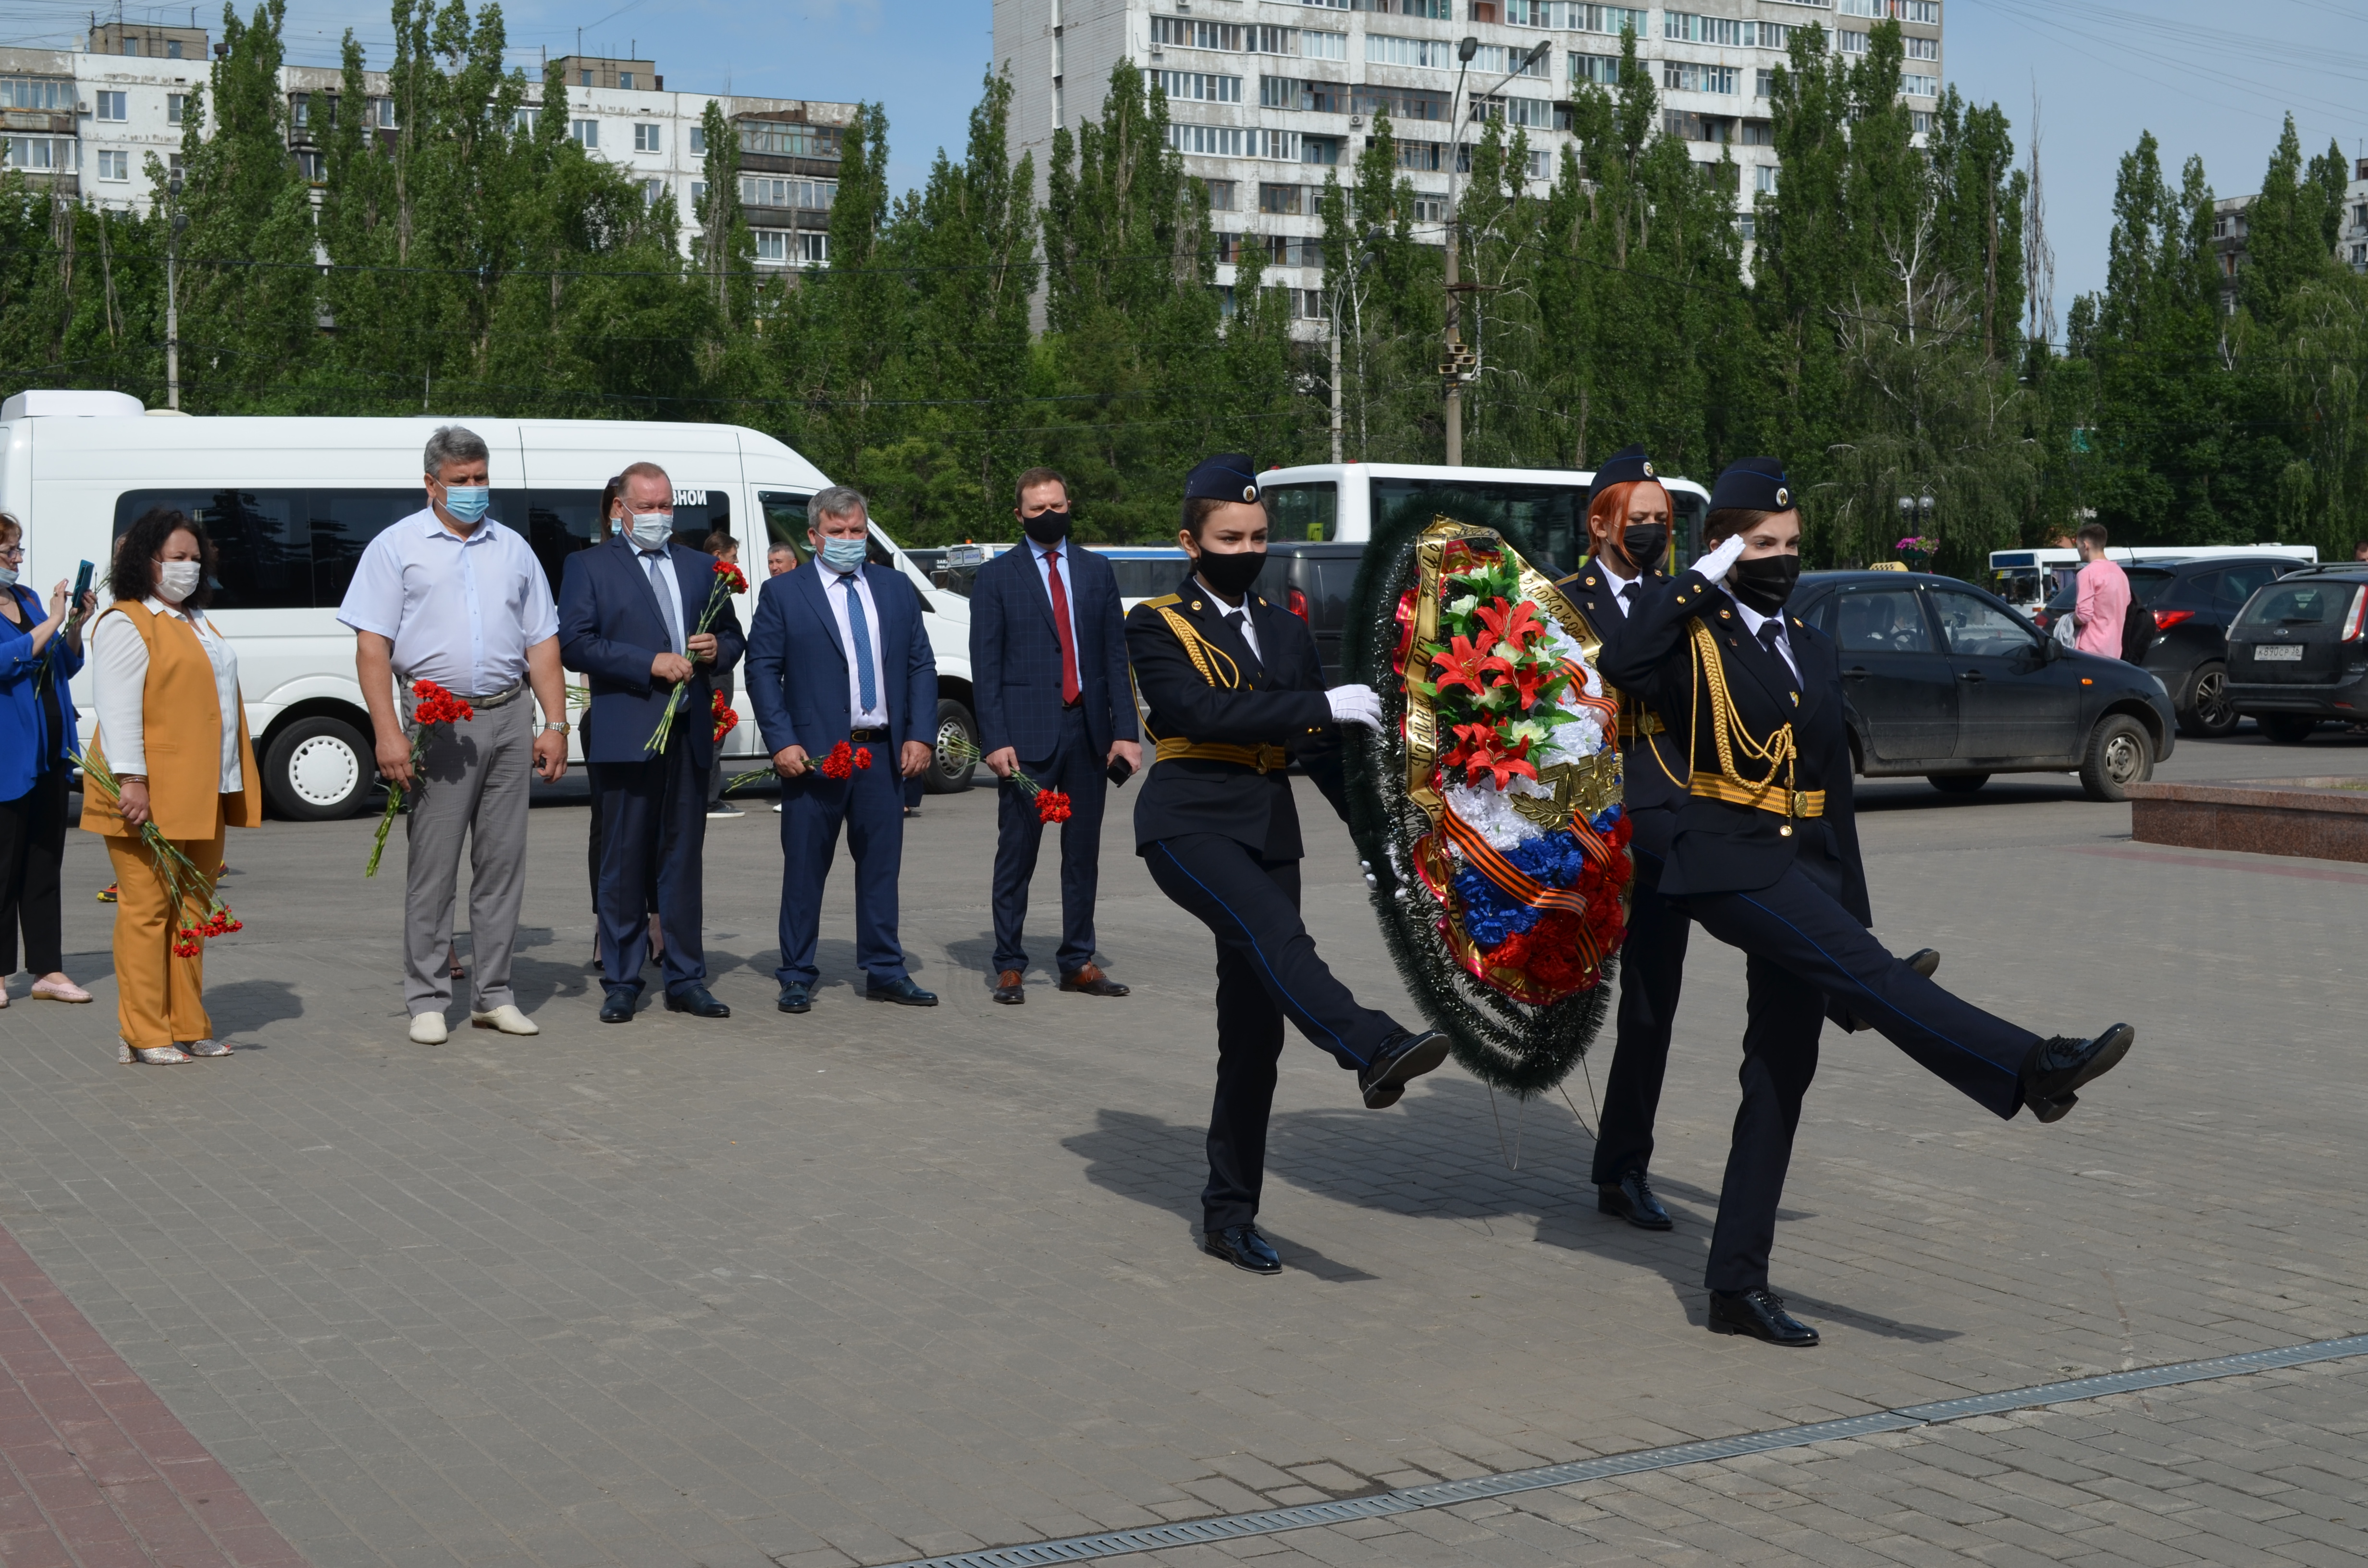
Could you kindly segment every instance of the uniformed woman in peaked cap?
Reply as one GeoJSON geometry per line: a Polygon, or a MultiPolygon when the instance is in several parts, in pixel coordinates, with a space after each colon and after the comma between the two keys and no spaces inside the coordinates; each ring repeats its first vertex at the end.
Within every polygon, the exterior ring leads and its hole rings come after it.
{"type": "Polygon", "coordinates": [[[1404,1028],[1386,1014],[1362,1006],[1320,959],[1300,916],[1302,839],[1287,766],[1296,758],[1346,820],[1338,726],[1381,724],[1380,699],[1364,685],[1324,688],[1319,654],[1305,622],[1254,590],[1266,560],[1269,523],[1249,459],[1228,453],[1202,461],[1187,479],[1179,540],[1193,566],[1176,592],[1138,604],[1125,621],[1129,653],[1156,753],[1134,813],[1138,850],[1161,892],[1211,928],[1217,947],[1218,1080],[1207,1142],[1210,1173],[1204,1194],[1203,1249],[1253,1273],[1280,1273],[1281,1258],[1256,1229],[1268,1124],[1286,1019],[1357,1078],[1364,1105],[1374,1109],[1395,1104],[1407,1082],[1443,1062],[1448,1043],[1438,1030],[1404,1028]]]}
{"type": "Polygon", "coordinates": [[[1773,1227],[1803,1097],[1816,1069],[1819,1031],[1830,1003],[1853,1013],[1930,1071],[2003,1119],[2027,1108],[2043,1123],[2066,1115],[2081,1088],[2117,1064],[2135,1040],[2131,1026],[2117,1023],[2093,1036],[2043,1039],[1958,999],[1875,941],[1852,812],[1851,773],[1838,655],[1832,642],[1784,608],[1799,573],[1800,514],[1780,462],[1750,458],[1722,473],[1711,499],[1704,559],[1637,603],[1621,640],[1606,646],[1605,674],[1623,691],[1636,690],[1690,742],[1691,776],[1659,884],[1705,931],[1748,954],[1748,1016],[1740,1075],[1743,1092],[1708,1262],[1709,1327],[1793,1346],[1817,1344],[1817,1332],[1791,1316],[1767,1286],[1773,1227]]]}

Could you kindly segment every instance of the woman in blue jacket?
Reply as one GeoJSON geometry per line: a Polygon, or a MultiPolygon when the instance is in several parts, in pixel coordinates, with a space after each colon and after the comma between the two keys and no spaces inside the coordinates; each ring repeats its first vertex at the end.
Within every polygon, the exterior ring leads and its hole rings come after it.
{"type": "MultiPolygon", "coordinates": [[[[61,871],[73,754],[78,750],[77,715],[66,684],[84,666],[80,625],[95,604],[87,592],[69,620],[68,583],[59,582],[45,609],[38,594],[17,582],[25,558],[22,528],[15,517],[0,513],[0,981],[16,971],[20,925],[28,968],[35,976],[31,995],[64,1002],[87,1003],[91,995],[63,973],[61,871]]],[[[5,983],[0,983],[0,1008],[8,1005],[5,983]]]]}

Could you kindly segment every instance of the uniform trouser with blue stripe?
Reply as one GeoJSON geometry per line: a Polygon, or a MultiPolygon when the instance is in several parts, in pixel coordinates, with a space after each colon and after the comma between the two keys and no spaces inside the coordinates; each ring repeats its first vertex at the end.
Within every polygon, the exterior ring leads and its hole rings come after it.
{"type": "Polygon", "coordinates": [[[2019,1066],[2039,1038],[1956,997],[1891,955],[1839,900],[1842,869],[1821,853],[1806,848],[1771,887],[1745,893],[1693,895],[1685,902],[1692,918],[1713,936],[1748,953],[1748,1018],[1740,1078],[1743,1089],[1706,1271],[1708,1289],[1737,1292],[1767,1286],[1774,1224],[1804,1096],[1816,1068],[1817,1042],[1830,998],[1838,1000],[1924,1067],[2001,1118],[2011,1118],[2022,1104],[2019,1066]]]}
{"type": "Polygon", "coordinates": [[[1210,1175],[1202,1195],[1205,1230],[1249,1224],[1257,1216],[1262,1185],[1268,1125],[1286,1017],[1311,1041],[1351,1071],[1361,1067],[1399,1027],[1388,1015],[1360,1006],[1322,960],[1300,916],[1300,862],[1263,860],[1245,845],[1224,835],[1197,834],[1154,841],[1142,851],[1153,880],[1172,901],[1209,926],[1217,945],[1218,1078],[1207,1141],[1210,1175]]]}

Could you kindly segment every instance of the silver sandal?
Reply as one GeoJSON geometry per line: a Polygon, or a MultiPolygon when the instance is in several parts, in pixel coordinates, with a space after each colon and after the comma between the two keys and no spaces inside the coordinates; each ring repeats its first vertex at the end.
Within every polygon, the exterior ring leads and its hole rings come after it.
{"type": "Polygon", "coordinates": [[[190,1060],[189,1056],[178,1047],[171,1045],[155,1048],[133,1048],[128,1042],[120,1042],[119,1064],[161,1065],[184,1063],[190,1060]]]}
{"type": "Polygon", "coordinates": [[[215,1040],[207,1039],[183,1043],[180,1048],[189,1057],[224,1057],[233,1053],[233,1048],[215,1040]]]}

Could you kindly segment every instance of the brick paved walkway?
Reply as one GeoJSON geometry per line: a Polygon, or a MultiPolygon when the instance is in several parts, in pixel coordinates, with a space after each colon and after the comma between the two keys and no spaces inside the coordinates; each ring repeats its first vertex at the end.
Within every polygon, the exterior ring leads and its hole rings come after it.
{"type": "MultiPolygon", "coordinates": [[[[777,819],[762,809],[712,826],[709,945],[727,1023],[649,1013],[621,1029],[594,1024],[579,807],[536,811],[518,990],[547,1032],[528,1041],[462,1029],[442,1049],[405,1041],[393,944],[401,872],[361,882],[370,824],[278,824],[231,843],[244,933],[213,955],[211,1000],[240,1056],[160,1072],[114,1066],[97,846],[69,850],[69,947],[99,1006],[15,1006],[0,1017],[0,1221],[313,1564],[864,1564],[1582,1457],[2367,1329],[2368,1217],[2356,1171],[2368,1083],[2358,1051],[2359,888],[2239,855],[2167,862],[2126,845],[2127,814],[2047,780],[1944,801],[1918,782],[1869,787],[1862,820],[1881,931],[1897,947],[1941,946],[1945,983],[2048,1032],[2136,1020],[2138,1053],[2063,1124],[1997,1123],[1869,1036],[1827,1040],[1778,1239],[1777,1284],[1828,1339],[1807,1355],[1711,1338],[1701,1329],[1701,1263],[1732,1108],[1742,965],[1713,942],[1695,945],[1655,1166],[1679,1229],[1652,1237],[1594,1214],[1585,1131],[1559,1099],[1519,1110],[1450,1070],[1384,1114],[1361,1112],[1329,1061],[1294,1042],[1279,1093],[1266,1218],[1292,1271],[1251,1279],[1190,1249],[1212,1054],[1204,936],[1156,894],[1127,851],[1124,796],[1104,861],[1103,947],[1130,1000],[1059,996],[1041,973],[1024,1009],[986,1002],[992,797],[932,798],[908,845],[905,938],[945,1006],[923,1015],[857,1000],[844,869],[825,927],[825,984],[804,1018],[770,1011],[777,819]]],[[[2185,1441],[2259,1454],[2268,1435],[2340,1457],[2362,1445],[2332,1415],[2216,1386],[2147,1398],[2192,1415],[2185,1441]]],[[[1385,1006],[1398,996],[1338,829],[1312,833],[1310,923],[1341,973],[1385,1006]]],[[[1533,1526],[1440,1517],[1395,1544],[1293,1536],[1274,1550],[1380,1563],[1452,1524],[1460,1562],[1534,1561],[1533,1526]]],[[[1848,1491],[1854,1464],[1887,1516],[1911,1490],[1875,1467],[2004,1433],[1926,1434],[1907,1446],[1759,1460],[1848,1491]]],[[[1871,1550],[1851,1509],[1785,1515],[1771,1503],[1754,1540],[1820,1562],[1871,1550]]],[[[2126,1536],[2185,1482],[2168,1465],[2096,1494],[2126,1536]]],[[[2258,1381],[2271,1387],[2362,1404],[2361,1375],[2336,1368],[2258,1381]]],[[[2222,771],[2299,772],[2296,753],[2229,745],[2222,771]]],[[[2319,743],[2308,771],[2368,772],[2368,746],[2319,743]]],[[[2194,1492],[2197,1539],[2245,1518],[2220,1493],[2194,1492]]],[[[1553,1551],[1636,1555],[1627,1523],[1553,1551]]],[[[1660,1476],[1611,1488],[1640,1507],[1700,1481],[1660,1476]]],[[[2187,777],[2212,776],[2212,747],[2176,757],[2187,777]]],[[[1976,1531],[1913,1558],[1988,1549],[1976,1531]]]]}

